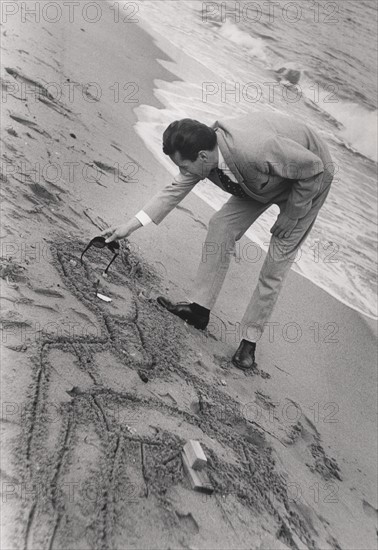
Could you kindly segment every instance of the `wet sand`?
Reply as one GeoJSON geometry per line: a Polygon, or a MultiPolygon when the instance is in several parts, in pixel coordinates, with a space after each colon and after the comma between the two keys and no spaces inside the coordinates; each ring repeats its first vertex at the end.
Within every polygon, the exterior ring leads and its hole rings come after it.
{"type": "Polygon", "coordinates": [[[101,274],[110,252],[90,249],[81,266],[80,255],[87,242],[105,226],[128,219],[170,176],[147,150],[133,129],[136,119],[133,110],[138,104],[160,105],[153,94],[153,79],[176,79],[155,60],[170,60],[139,25],[115,23],[113,12],[104,8],[98,25],[77,17],[71,24],[66,16],[56,23],[25,23],[16,14],[2,30],[3,145],[1,254],[2,400],[2,543],[3,549],[172,548],[290,548],[375,549],[377,530],[375,325],[295,273],[290,273],[274,314],[275,332],[258,342],[258,372],[248,376],[232,367],[229,361],[238,342],[237,323],[257,280],[260,263],[233,263],[207,332],[201,333],[165,313],[155,302],[159,293],[182,300],[191,290],[211,209],[192,193],[158,228],[153,224],[134,234],[104,279],[101,274]],[[209,459],[208,474],[216,492],[210,497],[192,491],[179,457],[182,446],[188,438],[200,440],[209,459]],[[96,287],[113,300],[108,304],[96,298],[96,287]]]}

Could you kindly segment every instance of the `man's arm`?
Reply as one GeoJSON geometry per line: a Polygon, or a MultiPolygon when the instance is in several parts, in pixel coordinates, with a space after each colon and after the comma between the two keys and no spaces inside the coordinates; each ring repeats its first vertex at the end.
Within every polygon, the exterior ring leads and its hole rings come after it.
{"type": "Polygon", "coordinates": [[[156,194],[143,206],[142,210],[155,224],[159,224],[166,216],[170,212],[178,205],[200,180],[199,176],[189,175],[185,175],[180,172],[171,183],[167,185],[156,194]]]}
{"type": "Polygon", "coordinates": [[[122,224],[117,226],[113,226],[104,230],[100,235],[106,238],[106,243],[108,243],[128,237],[132,233],[141,227],[142,227],[142,223],[135,217],[134,217],[124,224],[122,224]]]}
{"type": "Polygon", "coordinates": [[[147,225],[152,222],[151,218],[142,210],[140,210],[136,215],[135,213],[135,217],[143,226],[147,225]]]}
{"type": "Polygon", "coordinates": [[[186,175],[180,172],[180,174],[174,178],[173,182],[167,185],[155,195],[152,198],[133,218],[126,223],[118,226],[114,226],[103,231],[101,235],[107,237],[106,241],[107,243],[128,237],[133,232],[141,227],[146,225],[152,221],[156,224],[160,223],[170,211],[174,209],[185,196],[191,191],[201,178],[196,176],[186,175]]]}

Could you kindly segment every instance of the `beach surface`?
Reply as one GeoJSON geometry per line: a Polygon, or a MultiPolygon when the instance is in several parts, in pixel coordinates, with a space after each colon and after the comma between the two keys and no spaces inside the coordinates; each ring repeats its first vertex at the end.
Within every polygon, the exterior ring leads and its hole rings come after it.
{"type": "MultiPolygon", "coordinates": [[[[79,11],[71,22],[67,11],[56,23],[13,15],[2,26],[2,134],[1,319],[2,549],[246,548],[261,549],[375,549],[377,542],[377,432],[376,325],[292,271],[279,298],[270,328],[257,344],[257,370],[247,375],[231,366],[230,359],[240,340],[238,323],[257,281],[264,254],[256,261],[243,252],[232,265],[207,332],[197,331],[159,308],[155,298],[162,294],[179,301],[190,295],[212,209],[192,193],[158,226],[151,224],[130,236],[104,279],[102,272],[112,253],[92,248],[80,263],[80,256],[87,243],[105,227],[127,221],[171,177],[135,133],[135,108],[142,105],[160,106],[154,94],[154,80],[175,81],[174,65],[180,63],[180,53],[172,50],[170,58],[138,23],[117,21],[115,12],[105,3],[95,24],[79,11]],[[214,492],[211,496],[192,491],[181,461],[181,448],[188,439],[199,439],[208,458],[207,470],[214,492]],[[113,300],[108,303],[98,299],[96,290],[113,300]]],[[[241,251],[248,250],[249,240],[242,238],[241,251]]]]}

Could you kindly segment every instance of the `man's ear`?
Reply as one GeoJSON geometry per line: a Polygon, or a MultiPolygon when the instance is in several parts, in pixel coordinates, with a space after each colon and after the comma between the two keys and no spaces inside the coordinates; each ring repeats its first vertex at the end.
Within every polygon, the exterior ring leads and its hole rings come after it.
{"type": "Polygon", "coordinates": [[[204,150],[200,151],[199,150],[198,156],[201,160],[206,161],[208,160],[208,152],[204,150]]]}

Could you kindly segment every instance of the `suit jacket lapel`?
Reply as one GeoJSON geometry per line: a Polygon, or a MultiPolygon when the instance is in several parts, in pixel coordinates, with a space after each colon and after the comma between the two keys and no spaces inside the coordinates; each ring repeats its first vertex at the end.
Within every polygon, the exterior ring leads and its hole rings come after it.
{"type": "MultiPolygon", "coordinates": [[[[260,202],[269,202],[269,200],[253,192],[249,186],[245,183],[244,179],[235,162],[229,148],[227,141],[227,136],[224,130],[218,126],[218,120],[212,126],[216,132],[217,136],[218,145],[224,158],[227,165],[233,173],[242,189],[252,198],[256,199],[260,202]]],[[[261,184],[265,183],[269,180],[269,176],[261,173],[256,170],[256,183],[261,184]]]]}

